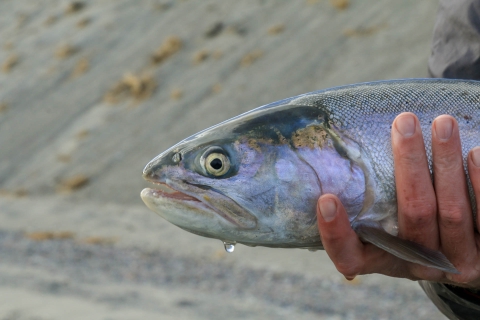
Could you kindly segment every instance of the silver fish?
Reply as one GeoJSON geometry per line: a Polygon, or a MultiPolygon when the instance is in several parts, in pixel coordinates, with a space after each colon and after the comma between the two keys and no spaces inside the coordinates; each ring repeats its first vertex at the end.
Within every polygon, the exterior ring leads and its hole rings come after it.
{"type": "MultiPolygon", "coordinates": [[[[316,203],[321,194],[332,193],[339,197],[346,209],[352,227],[363,241],[371,243],[405,260],[453,273],[458,272],[443,254],[397,237],[397,210],[393,162],[390,135],[392,121],[400,112],[411,111],[418,115],[424,135],[427,154],[431,153],[430,127],[433,119],[442,114],[450,114],[457,119],[461,135],[464,160],[469,150],[480,143],[480,82],[460,80],[430,79],[406,79],[356,84],[313,92],[275,102],[255,109],[202,131],[178,143],[149,162],[142,173],[146,180],[167,186],[175,192],[168,192],[147,188],[141,192],[142,199],[149,208],[179,227],[195,234],[222,240],[228,244],[240,243],[251,246],[322,249],[315,213],[316,203]]],[[[475,199],[469,182],[470,196],[475,210],[475,199]]]]}

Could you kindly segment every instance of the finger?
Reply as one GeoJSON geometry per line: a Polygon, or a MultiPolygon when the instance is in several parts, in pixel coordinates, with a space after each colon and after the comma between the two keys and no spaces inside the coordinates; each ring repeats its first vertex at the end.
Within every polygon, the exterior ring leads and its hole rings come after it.
{"type": "MultiPolygon", "coordinates": [[[[394,159],[396,187],[398,207],[398,214],[399,236],[425,246],[431,249],[439,249],[439,239],[436,215],[436,200],[429,169],[421,128],[417,117],[411,113],[403,113],[396,118],[392,127],[392,144],[394,159]]],[[[408,264],[411,273],[421,279],[435,279],[443,277],[443,272],[416,264],[408,264]]]]}
{"type": "Polygon", "coordinates": [[[470,180],[473,188],[476,201],[477,230],[480,230],[480,147],[475,147],[469,152],[468,159],[467,164],[468,162],[468,168],[470,180]]]}
{"type": "Polygon", "coordinates": [[[442,250],[449,260],[462,272],[462,266],[470,266],[477,250],[474,238],[473,220],[468,193],[464,169],[459,131],[457,122],[453,117],[446,115],[437,117],[432,126],[432,146],[434,181],[435,191],[437,199],[438,215],[438,221],[442,250]]]}
{"type": "MultiPolygon", "coordinates": [[[[470,180],[472,185],[476,201],[476,216],[477,230],[480,230],[479,225],[480,227],[480,147],[475,147],[470,151],[467,159],[467,163],[470,180]]],[[[476,253],[471,254],[477,258],[473,261],[473,268],[471,268],[477,272],[477,279],[478,277],[478,263],[475,261],[479,261],[480,257],[479,255],[480,243],[480,235],[476,232],[474,232],[474,236],[476,241],[476,245],[477,249],[476,253]]],[[[471,283],[472,287],[480,288],[479,280],[471,283]]],[[[469,279],[462,279],[464,283],[469,279]]]]}
{"type": "Polygon", "coordinates": [[[411,113],[402,113],[395,120],[392,127],[392,144],[394,159],[396,187],[398,206],[398,215],[400,235],[405,238],[433,249],[437,249],[439,245],[436,218],[436,205],[435,194],[431,180],[421,128],[417,117],[411,113]]]}
{"type": "Polygon", "coordinates": [[[317,219],[320,233],[323,245],[327,253],[335,265],[338,271],[344,275],[347,279],[352,279],[357,275],[378,272],[384,273],[389,271],[388,264],[393,265],[391,262],[394,257],[379,249],[369,244],[363,244],[351,227],[346,211],[338,198],[333,195],[324,195],[319,199],[317,207],[317,219]],[[388,257],[384,259],[374,259],[380,255],[388,257]]]}

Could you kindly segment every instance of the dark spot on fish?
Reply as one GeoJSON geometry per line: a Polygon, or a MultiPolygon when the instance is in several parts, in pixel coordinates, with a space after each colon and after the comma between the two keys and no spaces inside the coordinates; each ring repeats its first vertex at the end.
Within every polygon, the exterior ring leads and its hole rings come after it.
{"type": "Polygon", "coordinates": [[[303,147],[304,146],[308,147],[312,149],[318,147],[323,147],[327,139],[327,133],[321,125],[307,125],[307,127],[299,129],[291,136],[291,140],[292,144],[295,148],[303,147]]]}
{"type": "Polygon", "coordinates": [[[249,139],[271,139],[274,143],[287,144],[286,137],[291,137],[293,133],[300,129],[304,128],[313,123],[319,124],[324,123],[328,126],[328,115],[323,108],[314,106],[292,105],[283,110],[265,113],[247,121],[235,128],[233,132],[239,134],[244,134],[245,132],[249,132],[249,139]]]}

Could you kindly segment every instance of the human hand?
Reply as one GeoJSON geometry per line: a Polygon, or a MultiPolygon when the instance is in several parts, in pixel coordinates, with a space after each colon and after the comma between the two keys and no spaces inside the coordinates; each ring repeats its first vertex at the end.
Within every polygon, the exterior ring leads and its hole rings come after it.
{"type": "MultiPolygon", "coordinates": [[[[475,231],[465,173],[463,163],[458,125],[453,117],[444,115],[437,118],[432,125],[432,143],[434,184],[431,180],[419,121],[413,113],[403,113],[396,118],[392,126],[392,143],[395,165],[395,175],[397,192],[399,237],[410,240],[429,248],[442,251],[461,274],[452,274],[402,260],[368,243],[362,243],[352,229],[344,208],[336,196],[328,194],[320,197],[317,207],[319,229],[324,247],[339,272],[349,279],[362,274],[378,273],[396,277],[447,283],[470,288],[480,288],[480,235],[475,231]]],[[[476,198],[480,200],[480,147],[475,147],[468,155],[468,170],[476,198]]],[[[477,207],[477,218],[480,211],[477,207]]]]}

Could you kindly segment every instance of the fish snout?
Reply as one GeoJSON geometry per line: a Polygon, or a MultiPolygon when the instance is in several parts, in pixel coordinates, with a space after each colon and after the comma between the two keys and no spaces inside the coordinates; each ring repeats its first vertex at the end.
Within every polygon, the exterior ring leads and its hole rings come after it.
{"type": "Polygon", "coordinates": [[[154,178],[156,177],[155,173],[154,166],[150,163],[149,162],[145,168],[144,167],[143,173],[142,175],[144,179],[148,181],[153,180],[159,180],[154,178]]]}
{"type": "Polygon", "coordinates": [[[181,154],[175,150],[171,150],[169,149],[156,157],[149,162],[145,167],[143,171],[143,178],[148,181],[155,182],[163,182],[165,179],[165,175],[163,172],[166,167],[176,167],[181,160],[181,154]]]}
{"type": "Polygon", "coordinates": [[[162,173],[162,169],[163,165],[157,161],[150,161],[146,166],[143,171],[142,175],[144,179],[150,182],[157,183],[161,183],[165,180],[162,173]]]}

